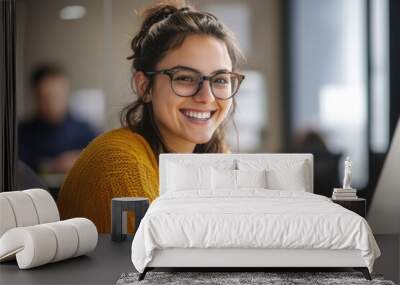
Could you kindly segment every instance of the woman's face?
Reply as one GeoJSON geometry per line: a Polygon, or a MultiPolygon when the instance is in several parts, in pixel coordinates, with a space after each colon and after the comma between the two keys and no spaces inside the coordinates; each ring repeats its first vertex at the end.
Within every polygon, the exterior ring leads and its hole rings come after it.
{"type": "MultiPolygon", "coordinates": [[[[165,75],[156,75],[151,93],[152,103],[155,121],[167,146],[176,152],[192,152],[196,144],[200,144],[208,142],[211,138],[214,132],[226,117],[232,104],[232,99],[226,100],[220,100],[216,99],[211,92],[209,81],[204,81],[203,85],[197,94],[192,97],[180,97],[176,95],[172,89],[169,76],[165,75]]],[[[178,66],[183,66],[198,70],[204,75],[209,75],[220,70],[232,71],[232,65],[225,43],[213,37],[201,35],[193,35],[187,37],[179,48],[169,51],[163,59],[156,65],[156,70],[169,69],[178,66]]]]}

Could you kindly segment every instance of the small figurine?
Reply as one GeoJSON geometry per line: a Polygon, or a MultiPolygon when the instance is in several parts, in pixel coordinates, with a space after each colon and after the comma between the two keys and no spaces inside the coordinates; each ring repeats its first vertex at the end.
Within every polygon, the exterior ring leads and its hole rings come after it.
{"type": "Polygon", "coordinates": [[[349,157],[346,157],[345,166],[344,176],[343,183],[343,189],[352,189],[351,185],[352,179],[352,162],[349,157]]]}

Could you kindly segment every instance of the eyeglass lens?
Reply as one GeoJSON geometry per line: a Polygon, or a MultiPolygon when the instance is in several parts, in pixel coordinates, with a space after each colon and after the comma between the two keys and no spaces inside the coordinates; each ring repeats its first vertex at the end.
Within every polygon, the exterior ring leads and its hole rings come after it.
{"type": "MultiPolygon", "coordinates": [[[[192,96],[198,91],[199,87],[202,77],[200,73],[194,71],[188,70],[179,70],[174,73],[172,77],[172,87],[175,93],[180,96],[192,96]]],[[[239,85],[239,78],[233,74],[229,73],[219,73],[214,75],[210,78],[210,82],[211,90],[214,96],[220,99],[227,99],[236,93],[239,85]]]]}

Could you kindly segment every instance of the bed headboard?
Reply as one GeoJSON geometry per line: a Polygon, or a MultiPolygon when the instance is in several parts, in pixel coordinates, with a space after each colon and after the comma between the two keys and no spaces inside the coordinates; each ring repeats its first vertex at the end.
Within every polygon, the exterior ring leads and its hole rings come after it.
{"type": "Polygon", "coordinates": [[[296,164],[304,164],[304,176],[306,184],[305,190],[308,192],[313,193],[313,154],[268,154],[262,153],[264,154],[160,154],[159,161],[159,174],[160,196],[167,191],[165,186],[168,178],[168,167],[170,163],[180,164],[189,167],[209,165],[217,168],[230,169],[239,169],[256,167],[260,165],[270,168],[272,167],[276,171],[284,173],[288,167],[290,167],[296,164]]]}

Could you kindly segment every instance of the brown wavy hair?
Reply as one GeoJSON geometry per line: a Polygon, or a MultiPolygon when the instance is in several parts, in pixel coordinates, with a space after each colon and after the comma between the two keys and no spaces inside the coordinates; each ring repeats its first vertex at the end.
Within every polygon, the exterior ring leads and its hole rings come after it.
{"type": "MultiPolygon", "coordinates": [[[[143,20],[140,30],[133,39],[131,43],[131,47],[133,54],[126,59],[132,60],[132,72],[143,71],[153,71],[160,60],[171,50],[180,47],[187,36],[194,35],[208,35],[225,42],[232,63],[233,71],[237,70],[239,64],[244,58],[230,30],[213,15],[210,13],[198,11],[182,2],[173,2],[169,1],[158,4],[142,12],[143,20]]],[[[152,104],[143,100],[149,93],[153,84],[153,78],[149,76],[149,83],[145,92],[144,96],[140,96],[133,102],[124,108],[121,112],[120,120],[123,127],[127,127],[133,131],[138,133],[144,137],[150,145],[157,159],[160,153],[165,152],[170,152],[162,137],[160,132],[154,121],[152,104]]],[[[229,149],[225,142],[225,127],[229,120],[232,120],[236,131],[236,127],[233,118],[236,107],[236,100],[233,98],[232,106],[227,117],[215,131],[211,139],[207,143],[195,145],[194,153],[221,153],[229,151],[229,149]]]]}

